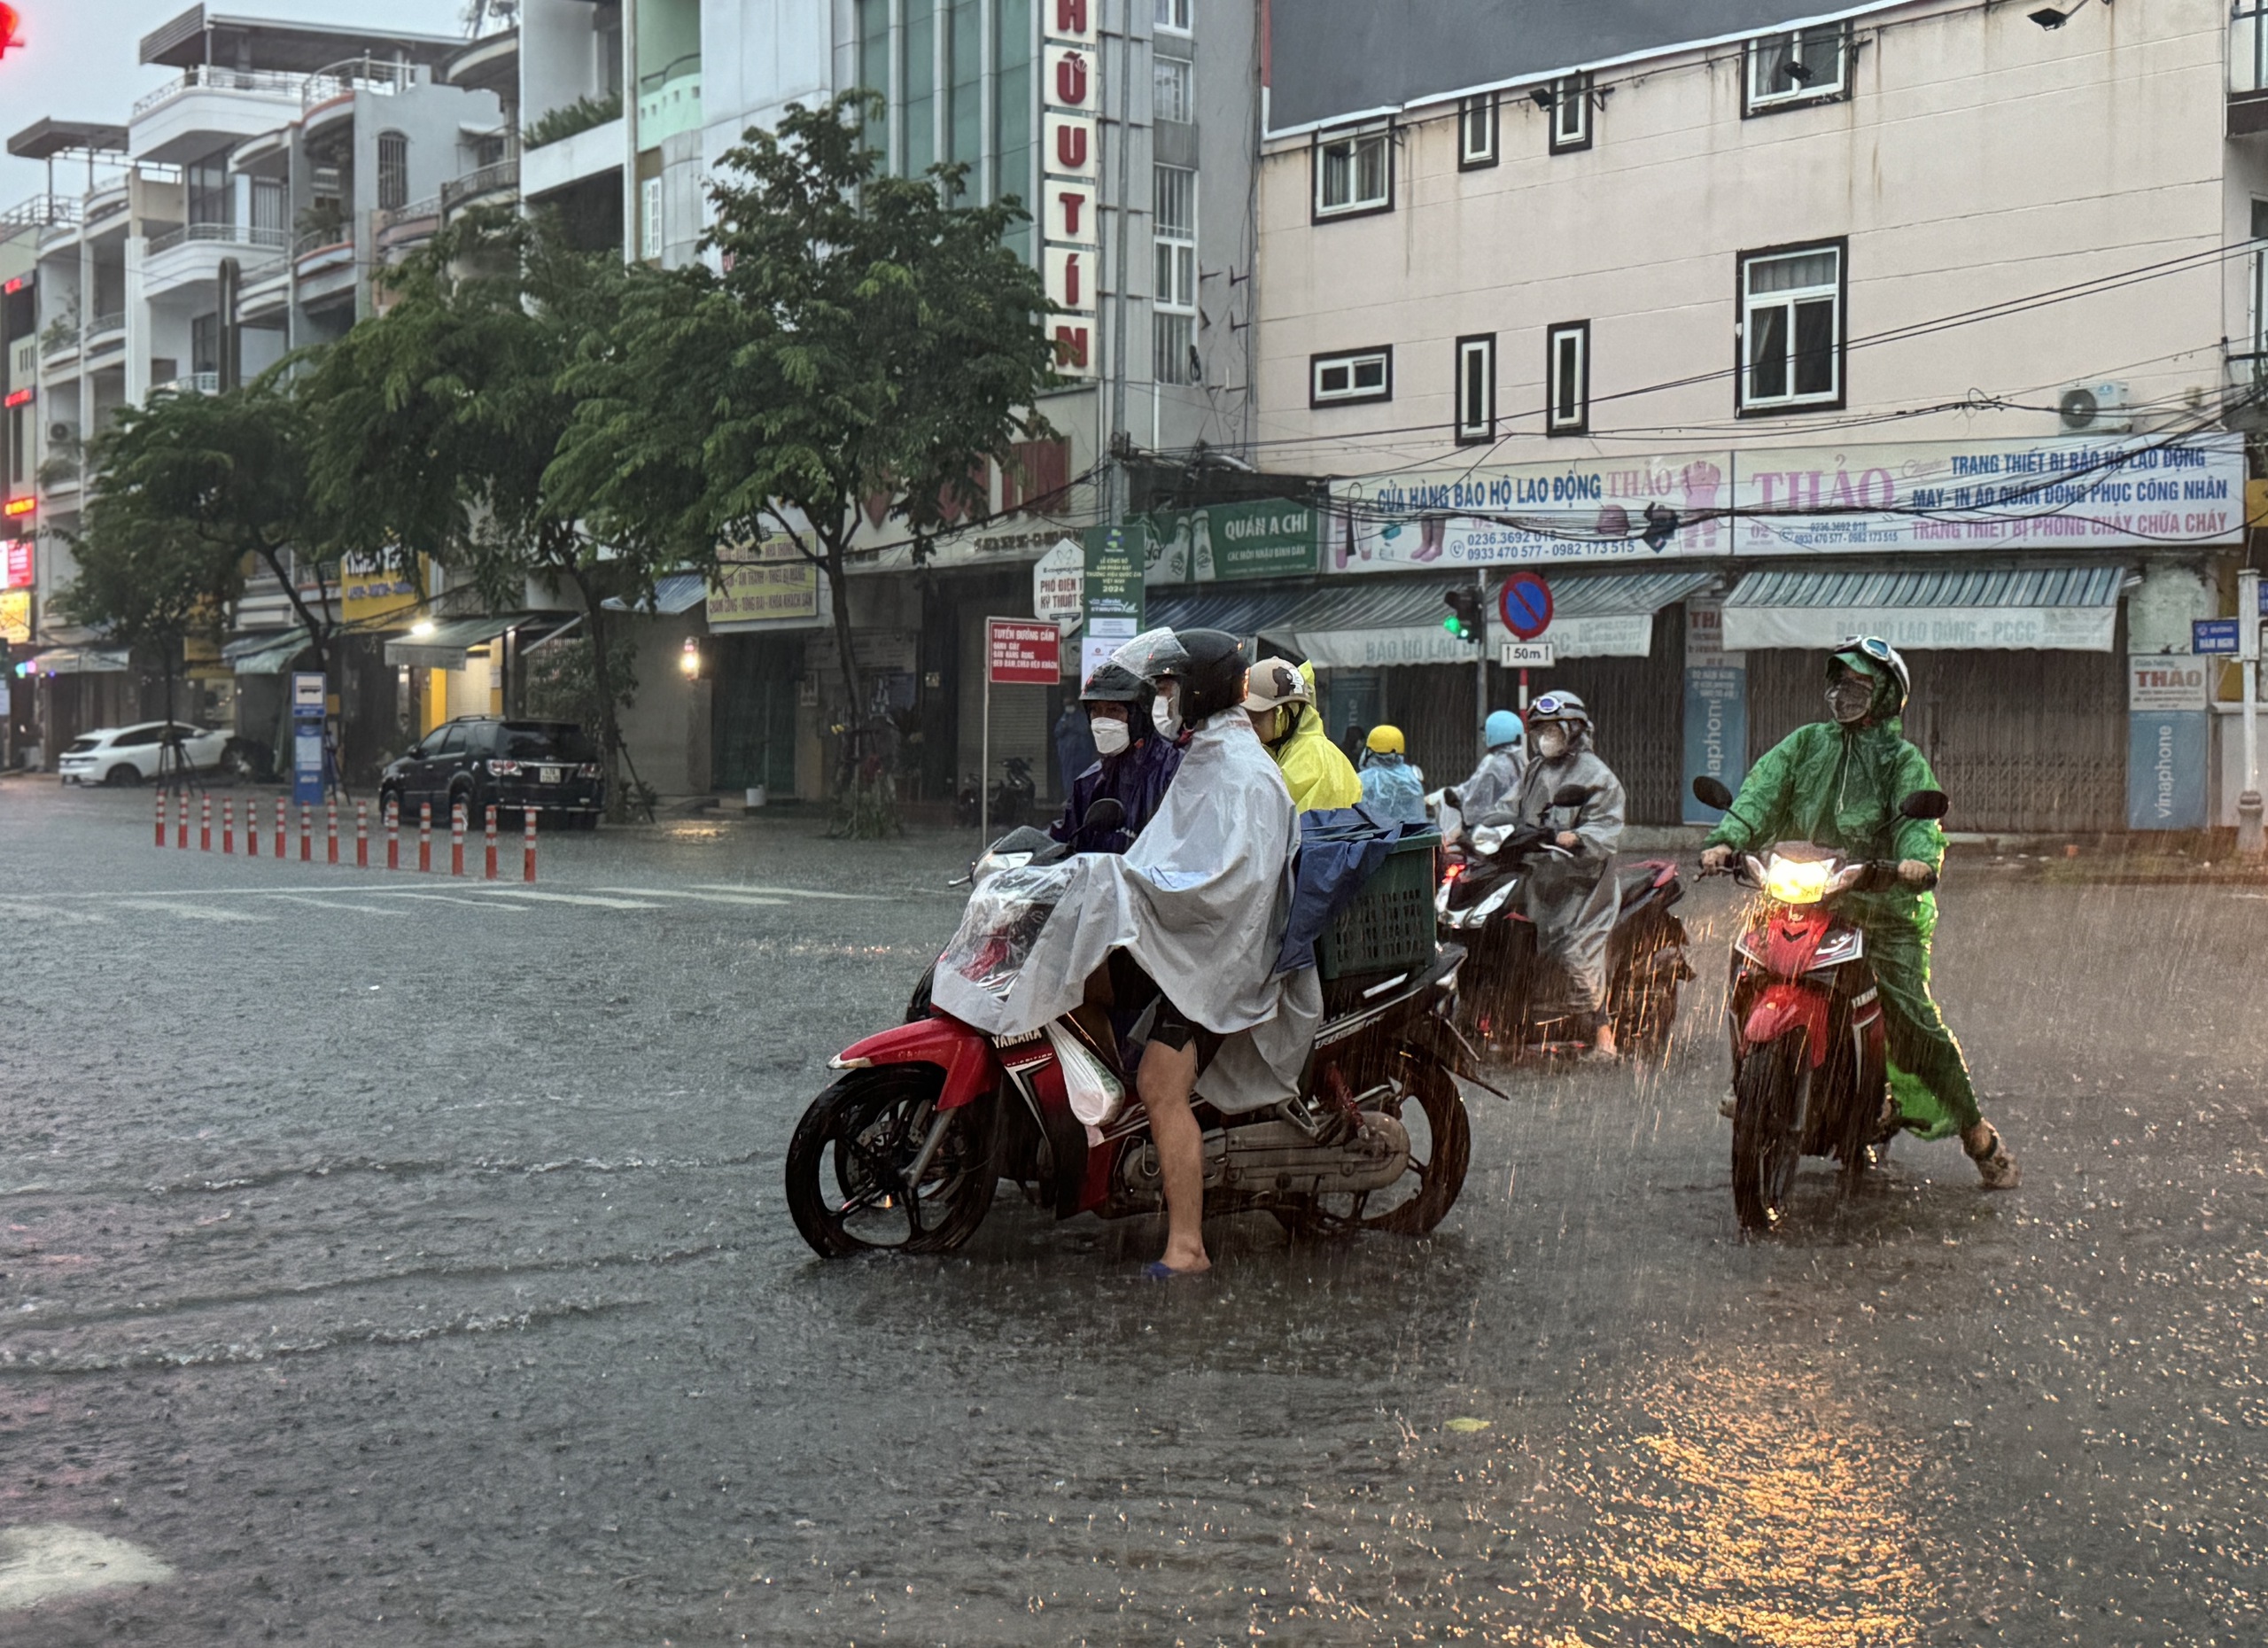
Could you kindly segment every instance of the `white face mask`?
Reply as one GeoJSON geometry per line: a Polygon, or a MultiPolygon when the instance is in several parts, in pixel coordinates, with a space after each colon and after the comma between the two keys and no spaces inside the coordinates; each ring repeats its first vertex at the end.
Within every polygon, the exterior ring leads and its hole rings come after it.
{"type": "Polygon", "coordinates": [[[1568,741],[1566,734],[1556,725],[1547,725],[1534,735],[1534,742],[1537,754],[1546,761],[1555,760],[1565,753],[1568,741]]]}
{"type": "Polygon", "coordinates": [[[1161,693],[1153,700],[1151,712],[1154,727],[1161,736],[1169,739],[1177,738],[1181,728],[1174,703],[1167,694],[1161,693]]]}
{"type": "Polygon", "coordinates": [[[1091,734],[1099,754],[1107,757],[1122,752],[1130,746],[1130,731],[1125,722],[1111,717],[1096,716],[1089,719],[1091,734]]]}

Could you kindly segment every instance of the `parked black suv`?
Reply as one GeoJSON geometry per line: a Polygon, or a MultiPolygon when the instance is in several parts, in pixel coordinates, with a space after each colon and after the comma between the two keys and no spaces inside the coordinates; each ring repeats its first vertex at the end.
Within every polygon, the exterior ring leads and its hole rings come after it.
{"type": "Polygon", "coordinates": [[[456,719],[436,728],[385,768],[380,779],[380,805],[396,800],[404,825],[415,825],[421,804],[431,803],[436,826],[446,826],[454,802],[465,802],[469,828],[479,829],[486,805],[497,805],[501,818],[518,825],[524,808],[532,807],[543,822],[564,821],[571,828],[594,829],[605,806],[603,771],[596,742],[581,725],[571,722],[475,717],[456,719]]]}

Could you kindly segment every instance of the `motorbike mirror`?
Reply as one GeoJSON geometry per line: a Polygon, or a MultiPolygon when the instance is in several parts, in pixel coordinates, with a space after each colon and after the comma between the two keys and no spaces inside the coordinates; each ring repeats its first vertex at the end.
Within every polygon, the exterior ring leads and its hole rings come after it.
{"type": "Polygon", "coordinates": [[[1082,830],[1086,831],[1101,831],[1117,828],[1123,824],[1126,815],[1122,804],[1116,797],[1102,797],[1092,803],[1082,819],[1082,830]]]}
{"type": "Polygon", "coordinates": [[[1899,812],[1907,819],[1934,820],[1944,819],[1950,809],[1950,800],[1946,792],[1938,789],[1925,789],[1909,794],[1899,805],[1899,812]]]}
{"type": "Polygon", "coordinates": [[[1446,807],[1461,811],[1462,807],[1461,795],[1458,789],[1453,787],[1446,789],[1440,792],[1441,804],[1446,807]]]}
{"type": "Polygon", "coordinates": [[[1694,779],[1691,788],[1695,798],[1705,806],[1720,812],[1728,811],[1732,807],[1735,799],[1731,790],[1720,780],[1709,774],[1694,779]]]}
{"type": "Polygon", "coordinates": [[[1550,805],[1556,808],[1579,808],[1587,803],[1596,792],[1595,788],[1572,784],[1562,787],[1554,793],[1550,805]]]}

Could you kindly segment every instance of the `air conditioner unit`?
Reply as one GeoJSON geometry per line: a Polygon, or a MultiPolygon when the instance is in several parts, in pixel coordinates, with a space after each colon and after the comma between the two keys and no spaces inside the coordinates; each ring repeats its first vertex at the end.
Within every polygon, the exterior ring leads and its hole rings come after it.
{"type": "Polygon", "coordinates": [[[2064,432],[2090,434],[2121,433],[2132,430],[2133,421],[2128,411],[2128,387],[2124,382],[2106,382],[2068,388],[2059,396],[2057,408],[2060,424],[2064,432]]]}
{"type": "Polygon", "coordinates": [[[50,424],[48,430],[48,440],[50,445],[65,445],[75,440],[78,433],[76,425],[68,422],[58,421],[50,424]]]}

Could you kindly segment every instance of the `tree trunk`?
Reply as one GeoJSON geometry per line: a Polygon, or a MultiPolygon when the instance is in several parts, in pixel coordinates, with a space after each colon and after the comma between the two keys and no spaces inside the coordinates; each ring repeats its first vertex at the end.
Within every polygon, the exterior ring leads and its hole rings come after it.
{"type": "Polygon", "coordinates": [[[609,797],[618,807],[623,805],[624,795],[621,783],[625,756],[618,719],[618,699],[611,667],[610,647],[602,598],[593,589],[586,571],[578,562],[570,560],[563,570],[575,587],[583,608],[583,618],[592,652],[593,680],[599,699],[601,741],[609,797]]]}

